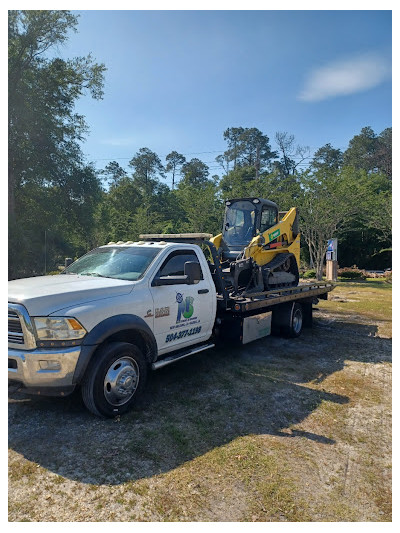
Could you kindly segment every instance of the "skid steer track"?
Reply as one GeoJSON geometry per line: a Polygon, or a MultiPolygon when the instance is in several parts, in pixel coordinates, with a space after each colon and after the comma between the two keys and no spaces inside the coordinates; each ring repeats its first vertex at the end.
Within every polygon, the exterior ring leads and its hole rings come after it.
{"type": "Polygon", "coordinates": [[[292,287],[297,287],[299,280],[299,273],[296,259],[294,255],[290,253],[282,253],[277,255],[274,259],[265,265],[262,266],[262,270],[264,285],[264,290],[292,287]]]}

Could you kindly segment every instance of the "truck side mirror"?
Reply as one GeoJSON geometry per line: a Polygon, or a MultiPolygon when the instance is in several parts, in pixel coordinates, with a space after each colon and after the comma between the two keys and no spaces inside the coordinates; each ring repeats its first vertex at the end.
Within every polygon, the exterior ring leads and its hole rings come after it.
{"type": "Polygon", "coordinates": [[[189,261],[184,263],[184,275],[187,276],[187,283],[189,284],[193,284],[201,279],[201,268],[199,263],[194,261],[189,261]]]}

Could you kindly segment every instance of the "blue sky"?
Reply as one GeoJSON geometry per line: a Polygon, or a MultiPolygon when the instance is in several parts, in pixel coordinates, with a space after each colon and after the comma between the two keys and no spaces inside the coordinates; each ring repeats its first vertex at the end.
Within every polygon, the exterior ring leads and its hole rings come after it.
{"type": "Polygon", "coordinates": [[[368,124],[377,134],[391,124],[391,11],[293,11],[74,11],[80,15],[77,35],[72,33],[68,44],[59,51],[65,58],[90,53],[107,67],[104,100],[95,102],[89,96],[80,100],[76,109],[86,117],[91,132],[83,146],[84,154],[100,169],[113,159],[126,169],[129,159],[142,147],[149,147],[163,159],[172,149],[182,153],[188,158],[198,157],[209,164],[211,174],[222,174],[214,158],[226,148],[223,138],[224,129],[235,126],[256,127],[269,136],[273,150],[275,132],[294,134],[297,144],[310,146],[313,151],[327,143],[345,150],[350,139],[368,124]]]}

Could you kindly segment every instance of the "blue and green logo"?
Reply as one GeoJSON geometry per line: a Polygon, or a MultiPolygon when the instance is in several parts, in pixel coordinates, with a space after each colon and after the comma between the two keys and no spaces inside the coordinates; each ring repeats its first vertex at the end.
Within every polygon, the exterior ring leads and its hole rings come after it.
{"type": "Polygon", "coordinates": [[[176,298],[178,305],[177,322],[181,322],[182,318],[187,319],[191,318],[193,314],[194,310],[193,302],[195,298],[188,296],[184,299],[182,293],[177,293],[176,298]]]}

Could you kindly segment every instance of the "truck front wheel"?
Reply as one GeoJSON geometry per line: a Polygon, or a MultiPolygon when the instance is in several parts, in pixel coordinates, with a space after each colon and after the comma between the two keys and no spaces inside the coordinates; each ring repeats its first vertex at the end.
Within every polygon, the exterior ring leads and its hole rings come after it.
{"type": "Polygon", "coordinates": [[[141,351],[133,344],[122,342],[115,342],[103,345],[93,357],[82,384],[82,396],[85,406],[96,415],[110,418],[125,413],[130,409],[137,398],[144,391],[147,375],[147,363],[141,351]]]}

